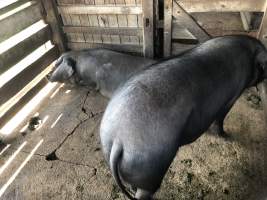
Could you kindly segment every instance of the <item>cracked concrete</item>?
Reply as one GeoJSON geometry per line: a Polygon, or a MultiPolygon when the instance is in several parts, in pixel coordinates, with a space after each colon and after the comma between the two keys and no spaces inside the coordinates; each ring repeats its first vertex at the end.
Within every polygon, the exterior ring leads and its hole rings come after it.
{"type": "MultiPolygon", "coordinates": [[[[27,121],[18,128],[16,139],[11,141],[11,146],[0,158],[0,167],[4,164],[17,149],[25,142],[27,143],[0,176],[0,188],[6,183],[40,140],[43,139],[43,143],[36,151],[31,159],[8,188],[0,199],[13,200],[13,199],[24,200],[48,199],[59,200],[63,199],[76,200],[125,200],[124,196],[116,185],[107,167],[102,155],[99,136],[99,126],[102,115],[108,100],[95,91],[89,91],[85,88],[72,88],[70,93],[65,93],[68,88],[62,88],[55,97],[44,102],[39,111],[41,118],[49,117],[39,130],[31,131],[27,129],[26,136],[18,132],[27,121]],[[52,127],[56,120],[58,122],[52,127]],[[49,154],[51,159],[47,160],[49,154]]],[[[259,102],[251,91],[245,93],[238,101],[227,118],[225,125],[226,131],[230,133],[231,139],[226,141],[221,138],[216,137],[211,133],[205,134],[194,143],[181,148],[178,153],[163,181],[161,189],[156,195],[156,199],[172,200],[177,199],[186,200],[197,199],[212,200],[216,199],[225,200],[266,200],[267,194],[267,132],[263,123],[263,112],[259,102]]]]}

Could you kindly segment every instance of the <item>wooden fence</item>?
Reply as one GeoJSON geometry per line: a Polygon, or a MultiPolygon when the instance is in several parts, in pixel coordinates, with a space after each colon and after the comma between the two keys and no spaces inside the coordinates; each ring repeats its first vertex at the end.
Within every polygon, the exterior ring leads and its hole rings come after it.
{"type": "Polygon", "coordinates": [[[0,9],[0,92],[0,125],[2,125],[18,111],[42,88],[48,83],[44,78],[45,76],[51,68],[51,64],[59,55],[59,50],[51,42],[52,34],[48,25],[43,20],[43,14],[42,7],[39,1],[20,0],[18,1],[10,1],[11,3],[0,9]]]}

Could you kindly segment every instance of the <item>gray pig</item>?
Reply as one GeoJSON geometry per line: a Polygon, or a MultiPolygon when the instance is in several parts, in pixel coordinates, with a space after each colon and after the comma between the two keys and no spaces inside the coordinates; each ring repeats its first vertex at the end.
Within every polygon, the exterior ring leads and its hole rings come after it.
{"type": "Polygon", "coordinates": [[[57,61],[54,68],[52,70],[47,76],[48,80],[52,82],[58,82],[74,84],[88,86],[95,88],[100,91],[103,96],[110,98],[116,89],[121,85],[126,82],[126,80],[134,74],[150,65],[156,61],[140,57],[105,49],[86,49],[88,50],[76,51],[71,51],[63,54],[57,61]]]}
{"type": "Polygon", "coordinates": [[[117,183],[128,198],[143,200],[151,199],[160,186],[163,178],[179,148],[194,141],[202,135],[213,122],[215,132],[224,136],[223,122],[226,115],[245,88],[255,85],[267,77],[267,54],[264,46],[257,39],[246,36],[226,36],[212,39],[181,55],[156,64],[129,79],[119,91],[112,98],[103,116],[100,128],[100,137],[104,156],[117,183]],[[123,183],[127,183],[137,190],[134,198],[127,190],[123,183]]]}

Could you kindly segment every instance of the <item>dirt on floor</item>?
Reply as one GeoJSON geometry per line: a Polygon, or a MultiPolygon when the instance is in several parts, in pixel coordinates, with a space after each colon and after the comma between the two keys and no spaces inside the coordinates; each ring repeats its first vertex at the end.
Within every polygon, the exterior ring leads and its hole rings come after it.
{"type": "MultiPolygon", "coordinates": [[[[4,166],[9,163],[8,167],[0,168],[0,199],[11,200],[17,199],[22,200],[50,199],[57,200],[68,199],[73,200],[77,199],[92,200],[122,200],[126,199],[115,183],[102,155],[98,131],[101,118],[108,100],[95,91],[89,91],[85,88],[68,88],[62,87],[56,96],[45,101],[39,109],[39,117],[42,121],[37,130],[29,130],[19,131],[30,119],[29,117],[14,133],[15,138],[7,140],[12,144],[0,155],[0,166],[4,166]]],[[[156,199],[171,200],[244,200],[267,200],[267,133],[264,123],[261,102],[255,90],[255,88],[245,92],[232,109],[225,122],[225,128],[231,137],[227,140],[219,137],[210,132],[205,133],[195,142],[181,148],[166,175],[160,189],[156,194],[156,199]]]]}

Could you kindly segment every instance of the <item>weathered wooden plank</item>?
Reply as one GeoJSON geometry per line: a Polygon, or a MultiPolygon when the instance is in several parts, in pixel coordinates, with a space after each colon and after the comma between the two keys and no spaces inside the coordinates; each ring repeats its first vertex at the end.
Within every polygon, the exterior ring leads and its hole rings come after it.
{"type": "Polygon", "coordinates": [[[173,4],[173,0],[165,0],[164,3],[164,57],[167,57],[171,55],[171,51],[172,44],[171,46],[172,34],[172,20],[173,4]]]}
{"type": "Polygon", "coordinates": [[[78,50],[90,48],[103,48],[110,49],[122,52],[127,52],[142,53],[142,47],[141,45],[125,44],[110,44],[92,43],[68,43],[68,47],[73,50],[78,50]]]}
{"type": "Polygon", "coordinates": [[[1,107],[0,110],[0,127],[3,127],[13,116],[30,101],[48,82],[49,81],[45,78],[42,79],[42,80],[35,85],[32,85],[32,86],[28,92],[24,95],[20,97],[14,101],[9,103],[12,103],[11,106],[4,108],[3,106],[3,111],[1,107]]]}
{"type": "Polygon", "coordinates": [[[42,18],[39,6],[41,6],[39,4],[31,1],[32,2],[29,2],[25,8],[15,13],[14,14],[0,20],[0,27],[2,27],[1,31],[0,32],[0,42],[4,41],[5,40],[15,34],[21,31],[25,28],[31,25],[36,22],[42,18]]]}
{"type": "Polygon", "coordinates": [[[32,52],[47,41],[48,41],[51,35],[50,29],[46,26],[35,34],[24,40],[0,55],[0,74],[4,72],[23,58],[32,52]]]}
{"type": "Polygon", "coordinates": [[[194,37],[186,28],[182,28],[178,26],[173,26],[172,31],[172,42],[178,42],[186,44],[197,44],[198,42],[197,38],[194,37]]]}
{"type": "MultiPolygon", "coordinates": [[[[89,19],[91,26],[95,27],[99,27],[99,24],[97,15],[88,15],[89,17],[89,19]]],[[[102,43],[102,36],[98,34],[93,34],[93,38],[94,42],[98,43],[102,43]]]]}
{"type": "Polygon", "coordinates": [[[27,84],[36,76],[46,67],[54,60],[58,58],[59,54],[59,53],[56,47],[55,47],[50,50],[43,56],[39,59],[29,66],[27,68],[17,75],[15,77],[0,88],[0,105],[4,104],[6,102],[21,90],[27,84]]]}
{"type": "Polygon", "coordinates": [[[95,0],[95,5],[104,5],[105,4],[105,0],[95,0]]]}
{"type": "Polygon", "coordinates": [[[242,21],[243,27],[245,31],[249,31],[251,27],[251,18],[252,20],[251,15],[249,12],[240,12],[241,19],[242,21]]]}
{"type": "Polygon", "coordinates": [[[115,0],[115,4],[118,5],[125,5],[125,0],[115,0]]]}
{"type": "Polygon", "coordinates": [[[108,14],[141,14],[142,12],[142,8],[139,6],[91,6],[87,5],[79,6],[70,6],[64,5],[66,6],[59,6],[58,9],[61,14],[103,14],[101,15],[108,14]]]}
{"type": "Polygon", "coordinates": [[[227,30],[244,31],[243,25],[240,17],[240,13],[238,12],[222,13],[218,12],[220,13],[191,13],[191,16],[200,24],[202,28],[206,30],[209,29],[221,29],[222,31],[227,30]]]}
{"type": "Polygon", "coordinates": [[[53,36],[53,41],[58,47],[61,53],[62,52],[66,51],[66,39],[61,28],[63,25],[62,21],[57,10],[56,3],[54,0],[41,0],[43,7],[46,13],[45,16],[44,15],[46,21],[50,26],[52,30],[53,36]]]}
{"type": "MultiPolygon", "coordinates": [[[[108,27],[109,25],[109,23],[107,15],[98,15],[99,26],[102,28],[108,27]]],[[[102,34],[102,37],[103,43],[111,43],[111,40],[110,35],[108,35],[102,34]]]]}
{"type": "Polygon", "coordinates": [[[23,105],[20,105],[26,103],[25,100],[28,99],[34,95],[32,94],[36,94],[36,92],[34,92],[36,87],[39,88],[44,85],[48,81],[44,81],[45,77],[51,70],[53,66],[53,64],[51,60],[51,64],[48,66],[35,77],[28,83],[17,93],[6,102],[2,105],[0,107],[0,119],[4,117],[6,121],[6,118],[9,113],[11,114],[10,111],[13,111],[19,108],[23,107],[23,105]]]}
{"type": "Polygon", "coordinates": [[[143,0],[142,2],[143,16],[143,32],[144,30],[143,39],[143,53],[145,57],[152,58],[154,57],[154,16],[154,1],[147,1],[143,0]]]}
{"type": "MultiPolygon", "coordinates": [[[[80,15],[80,21],[81,27],[84,27],[85,28],[90,26],[90,21],[89,23],[88,15],[80,15]]],[[[93,42],[93,38],[92,34],[91,34],[87,32],[82,31],[78,31],[79,33],[83,33],[84,37],[84,40],[87,42],[93,42]]],[[[66,32],[64,29],[64,28],[63,26],[63,31],[66,32]]],[[[75,26],[72,27],[76,28],[75,26]]]]}
{"type": "MultiPolygon", "coordinates": [[[[123,28],[128,27],[128,22],[127,15],[119,15],[117,16],[118,18],[118,26],[123,28]]],[[[130,39],[129,36],[121,35],[120,36],[121,44],[128,44],[130,43],[130,39]]]]}
{"type": "Polygon", "coordinates": [[[134,28],[128,27],[130,28],[124,27],[120,27],[116,28],[110,27],[102,27],[76,26],[64,26],[63,29],[65,33],[79,33],[79,32],[95,34],[103,34],[118,35],[137,36],[142,36],[142,29],[140,28],[134,28]]]}
{"type": "Polygon", "coordinates": [[[85,4],[92,5],[96,4],[95,3],[94,0],[85,0],[85,4]]]}
{"type": "Polygon", "coordinates": [[[207,0],[209,1],[201,0],[178,0],[180,1],[174,0],[177,1],[188,13],[195,12],[261,12],[265,11],[265,5],[266,1],[264,0],[258,0],[254,1],[250,0],[230,0],[232,1],[226,0],[207,0]]]}
{"type": "Polygon", "coordinates": [[[135,0],[125,0],[125,4],[128,5],[136,5],[136,4],[135,0]]]}
{"type": "Polygon", "coordinates": [[[12,1],[9,5],[7,1],[5,5],[5,3],[1,5],[0,6],[0,18],[1,20],[4,16],[8,16],[11,11],[19,7],[28,2],[30,2],[30,0],[22,0],[18,1],[14,1],[12,4],[12,1]]]}
{"type": "Polygon", "coordinates": [[[209,39],[210,39],[210,37],[199,25],[181,6],[175,1],[173,3],[173,16],[175,19],[176,20],[172,23],[176,23],[180,25],[181,27],[186,28],[200,41],[198,42],[203,42],[209,39]]]}
{"type": "MultiPolygon", "coordinates": [[[[262,41],[262,42],[265,46],[267,49],[267,4],[266,2],[265,9],[264,16],[263,16],[259,31],[257,37],[258,39],[262,41]]],[[[267,82],[265,79],[263,82],[258,85],[259,90],[262,103],[264,111],[265,121],[266,129],[267,127],[267,82]]]]}
{"type": "MultiPolygon", "coordinates": [[[[73,27],[74,26],[81,26],[80,17],[79,15],[70,15],[73,27]]],[[[76,41],[79,42],[85,42],[85,39],[83,34],[81,33],[74,33],[74,34],[76,37],[76,41]]]]}
{"type": "MultiPolygon", "coordinates": [[[[137,19],[138,21],[137,15],[129,15],[127,16],[128,20],[128,27],[134,28],[138,27],[138,23],[137,19]]],[[[130,43],[135,44],[139,44],[139,38],[140,37],[129,34],[130,39],[130,43]]],[[[135,1],[130,1],[132,2],[127,2],[132,4],[134,3],[135,5],[135,1]]]]}
{"type": "MultiPolygon", "coordinates": [[[[118,27],[118,23],[117,16],[115,15],[108,15],[109,25],[109,27],[114,28],[112,29],[117,30],[119,29],[118,27]]],[[[116,44],[120,44],[120,39],[119,35],[122,32],[117,33],[119,32],[116,32],[108,31],[110,34],[111,39],[111,43],[116,44]]],[[[122,31],[123,34],[125,32],[123,31],[122,31]]]]}

